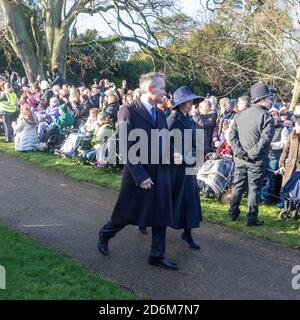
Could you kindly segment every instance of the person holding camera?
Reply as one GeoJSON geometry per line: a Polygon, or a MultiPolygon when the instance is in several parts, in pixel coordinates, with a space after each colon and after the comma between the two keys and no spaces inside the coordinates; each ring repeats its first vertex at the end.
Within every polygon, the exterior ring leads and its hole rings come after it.
{"type": "Polygon", "coordinates": [[[240,213],[239,207],[244,192],[248,190],[248,201],[247,226],[261,226],[265,222],[258,220],[258,209],[259,195],[263,185],[263,180],[268,162],[268,156],[271,144],[275,131],[274,121],[269,111],[273,100],[274,92],[266,85],[261,80],[252,86],[250,90],[252,103],[251,107],[240,112],[234,117],[229,134],[229,138],[235,158],[235,169],[232,195],[229,212],[229,216],[232,221],[236,221],[240,213]]]}

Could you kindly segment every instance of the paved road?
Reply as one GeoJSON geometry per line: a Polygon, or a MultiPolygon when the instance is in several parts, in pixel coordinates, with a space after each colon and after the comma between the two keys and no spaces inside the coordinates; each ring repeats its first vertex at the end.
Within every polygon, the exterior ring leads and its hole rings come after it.
{"type": "Polygon", "coordinates": [[[130,226],[121,231],[110,243],[110,256],[105,257],[98,253],[96,245],[98,226],[106,222],[110,216],[117,195],[114,191],[75,181],[55,171],[43,169],[0,153],[0,223],[7,225],[50,247],[78,260],[91,271],[100,273],[106,277],[115,280],[123,286],[145,297],[153,299],[300,299],[300,291],[293,290],[291,286],[291,270],[293,266],[300,263],[300,252],[264,241],[257,240],[252,237],[209,223],[203,223],[201,228],[195,232],[195,239],[201,243],[202,248],[199,252],[191,251],[180,238],[180,231],[169,230],[167,237],[167,256],[178,262],[181,270],[176,273],[147,265],[147,256],[150,244],[150,236],[145,236],[139,233],[136,227],[130,226]]]}

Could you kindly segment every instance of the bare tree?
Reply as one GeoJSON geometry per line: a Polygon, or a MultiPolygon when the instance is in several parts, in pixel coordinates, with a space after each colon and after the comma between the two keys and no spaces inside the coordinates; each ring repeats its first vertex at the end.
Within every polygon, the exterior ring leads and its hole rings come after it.
{"type": "Polygon", "coordinates": [[[257,48],[261,54],[257,57],[265,68],[248,69],[243,66],[236,65],[245,70],[252,71],[256,74],[258,78],[278,84],[286,88],[286,93],[292,93],[291,106],[292,111],[300,96],[300,0],[252,0],[248,1],[242,0],[238,1],[230,0],[217,1],[213,0],[207,0],[206,3],[207,10],[214,11],[217,20],[230,26],[232,31],[231,36],[235,38],[237,44],[245,46],[257,48]]]}
{"type": "Polygon", "coordinates": [[[67,51],[70,32],[79,14],[97,14],[111,27],[114,32],[114,36],[108,38],[106,41],[118,41],[122,39],[135,42],[141,47],[154,51],[152,47],[158,44],[152,31],[152,24],[155,19],[163,14],[164,10],[173,8],[173,0],[66,0],[0,0],[0,4],[7,21],[7,32],[6,36],[13,49],[21,60],[27,75],[30,81],[34,80],[38,74],[44,75],[46,68],[52,68],[57,65],[65,73],[67,51]],[[110,23],[113,18],[115,27],[110,23]],[[128,34],[123,34],[125,29],[128,34]]]}

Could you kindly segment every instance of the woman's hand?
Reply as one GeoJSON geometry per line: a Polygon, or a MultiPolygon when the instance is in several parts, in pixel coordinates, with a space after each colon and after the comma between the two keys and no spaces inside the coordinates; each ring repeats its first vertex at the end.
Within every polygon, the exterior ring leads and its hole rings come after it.
{"type": "Polygon", "coordinates": [[[153,180],[152,182],[151,178],[149,178],[147,179],[140,184],[140,188],[145,189],[151,189],[152,187],[153,184],[154,186],[153,180]]]}

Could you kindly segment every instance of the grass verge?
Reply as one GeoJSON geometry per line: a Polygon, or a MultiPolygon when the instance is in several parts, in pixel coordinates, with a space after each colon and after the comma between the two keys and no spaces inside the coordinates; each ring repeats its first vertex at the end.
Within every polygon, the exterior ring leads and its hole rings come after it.
{"type": "Polygon", "coordinates": [[[86,271],[84,267],[74,260],[66,257],[59,253],[53,251],[16,232],[12,231],[5,227],[0,225],[0,263],[6,270],[6,290],[0,290],[0,300],[6,300],[10,299],[17,300],[24,299],[37,300],[64,300],[68,299],[77,300],[115,300],[130,300],[138,298],[129,292],[124,290],[114,283],[90,272],[86,271]]]}

